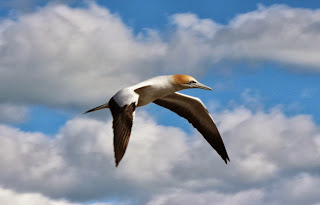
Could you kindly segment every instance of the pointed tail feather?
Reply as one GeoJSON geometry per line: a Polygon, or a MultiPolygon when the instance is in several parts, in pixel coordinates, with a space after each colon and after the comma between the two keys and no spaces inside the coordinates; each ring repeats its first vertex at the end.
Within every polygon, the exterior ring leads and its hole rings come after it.
{"type": "Polygon", "coordinates": [[[109,103],[105,103],[105,104],[99,106],[89,110],[83,113],[84,114],[95,111],[106,108],[109,108],[109,103]]]}

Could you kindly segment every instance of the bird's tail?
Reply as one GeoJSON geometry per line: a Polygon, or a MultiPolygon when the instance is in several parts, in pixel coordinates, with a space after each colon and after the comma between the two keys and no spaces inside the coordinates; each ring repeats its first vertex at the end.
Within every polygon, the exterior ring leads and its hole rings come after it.
{"type": "Polygon", "coordinates": [[[84,113],[84,114],[95,111],[106,108],[109,108],[109,103],[108,102],[104,104],[89,110],[85,112],[84,113]]]}

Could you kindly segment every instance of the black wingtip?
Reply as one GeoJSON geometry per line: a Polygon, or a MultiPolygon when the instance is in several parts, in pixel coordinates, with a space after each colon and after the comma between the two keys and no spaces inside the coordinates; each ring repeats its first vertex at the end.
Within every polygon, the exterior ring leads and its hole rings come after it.
{"type": "Polygon", "coordinates": [[[118,167],[119,163],[121,160],[118,160],[115,155],[114,160],[116,169],[118,167]]]}
{"type": "Polygon", "coordinates": [[[230,163],[230,160],[228,156],[224,159],[224,160],[227,165],[229,160],[230,163]]]}

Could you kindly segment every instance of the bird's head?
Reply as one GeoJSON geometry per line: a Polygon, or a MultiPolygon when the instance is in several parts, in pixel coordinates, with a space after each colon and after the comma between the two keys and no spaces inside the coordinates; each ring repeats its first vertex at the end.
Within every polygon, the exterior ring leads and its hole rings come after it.
{"type": "Polygon", "coordinates": [[[182,74],[177,74],[179,75],[174,75],[172,76],[173,82],[177,85],[182,89],[195,88],[199,88],[207,90],[212,90],[211,88],[203,84],[199,83],[196,79],[191,76],[182,74]]]}

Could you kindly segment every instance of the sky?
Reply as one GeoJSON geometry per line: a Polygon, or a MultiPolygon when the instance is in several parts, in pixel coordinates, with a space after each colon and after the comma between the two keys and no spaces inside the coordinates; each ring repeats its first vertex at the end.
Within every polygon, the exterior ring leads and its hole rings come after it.
{"type": "Polygon", "coordinates": [[[119,0],[99,1],[56,0],[52,1],[26,0],[10,0],[0,4],[0,204],[87,205],[143,204],[147,205],[182,204],[246,204],[301,204],[320,205],[320,112],[318,108],[320,101],[320,2],[315,0],[305,1],[258,1],[254,0],[198,1],[155,1],[137,0],[128,2],[119,0]],[[211,113],[224,141],[230,160],[227,165],[196,130],[184,119],[154,104],[138,108],[128,148],[117,169],[114,164],[113,151],[112,119],[109,109],[84,115],[84,111],[105,103],[120,89],[158,75],[168,75],[181,73],[191,75],[204,84],[213,87],[212,91],[196,89],[181,91],[186,94],[200,98],[211,113]]]}

